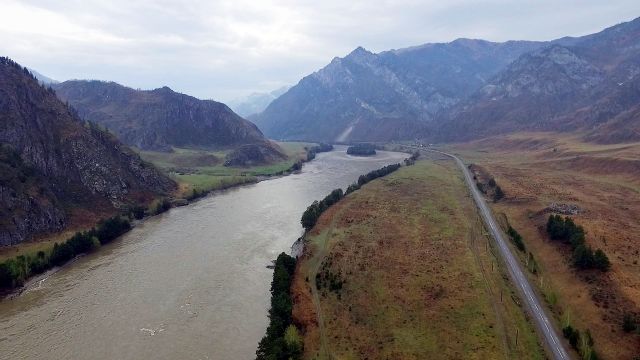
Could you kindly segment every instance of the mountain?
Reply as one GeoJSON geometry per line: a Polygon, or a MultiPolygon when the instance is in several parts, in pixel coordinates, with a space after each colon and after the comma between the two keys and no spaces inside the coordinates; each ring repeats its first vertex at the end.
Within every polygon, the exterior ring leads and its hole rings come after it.
{"type": "Polygon", "coordinates": [[[262,112],[274,100],[286,92],[289,88],[287,85],[278,89],[268,93],[253,93],[246,97],[237,99],[230,102],[229,105],[237,114],[246,118],[252,115],[262,112]]]}
{"type": "Polygon", "coordinates": [[[599,33],[583,37],[561,39],[543,48],[523,55],[498,74],[487,84],[466,100],[454,107],[440,123],[436,138],[441,141],[462,140],[522,130],[578,131],[587,132],[587,140],[602,142],[636,141],[640,139],[640,58],[640,18],[604,30],[599,33]]]}
{"type": "Polygon", "coordinates": [[[271,138],[332,141],[386,141],[396,139],[413,139],[418,134],[429,133],[429,124],[440,114],[486,84],[488,80],[522,54],[539,48],[545,43],[518,41],[495,43],[481,40],[459,39],[449,43],[430,44],[375,54],[359,47],[344,58],[334,58],[331,63],[322,69],[306,77],[269,105],[264,112],[251,118],[271,138]]]}
{"type": "Polygon", "coordinates": [[[606,143],[640,140],[640,79],[640,18],[605,29],[598,33],[580,37],[567,37],[547,42],[512,41],[496,43],[481,40],[459,39],[449,43],[429,44],[375,54],[359,47],[344,58],[336,58],[324,68],[306,77],[273,102],[261,113],[250,118],[270,137],[280,139],[352,142],[420,139],[431,142],[461,141],[516,131],[569,131],[583,133],[586,140],[606,143]]]}
{"type": "Polygon", "coordinates": [[[74,110],[60,101],[53,91],[42,86],[30,72],[8,58],[0,58],[0,245],[14,244],[42,233],[61,230],[79,217],[96,216],[112,213],[118,208],[148,201],[157,196],[171,192],[176,186],[174,182],[162,174],[111,135],[80,119],[74,110]]]}
{"type": "Polygon", "coordinates": [[[46,85],[50,85],[57,84],[60,82],[44,75],[30,68],[27,69],[36,77],[36,78],[41,84],[46,85]]]}
{"type": "Polygon", "coordinates": [[[54,89],[59,98],[76,108],[81,117],[104,126],[115,134],[125,144],[142,149],[168,151],[172,146],[181,147],[202,147],[211,148],[226,147],[263,142],[265,138],[255,125],[237,115],[224,104],[209,100],[200,100],[193,97],[175,92],[166,87],[148,91],[136,90],[112,82],[73,80],[54,85],[54,89]]]}

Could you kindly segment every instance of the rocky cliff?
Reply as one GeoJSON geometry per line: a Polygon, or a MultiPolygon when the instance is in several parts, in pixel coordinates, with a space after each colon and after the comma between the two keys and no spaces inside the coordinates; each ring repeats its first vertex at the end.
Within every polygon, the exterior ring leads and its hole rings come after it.
{"type": "Polygon", "coordinates": [[[490,78],[523,53],[539,47],[543,43],[529,42],[518,42],[494,43],[480,40],[460,39],[447,44],[428,44],[416,47],[374,54],[362,48],[358,48],[344,58],[336,58],[324,68],[304,78],[295,86],[270,104],[264,112],[251,118],[268,136],[278,139],[289,139],[335,141],[385,141],[397,139],[414,139],[418,134],[428,134],[432,120],[484,85],[490,78]]]}
{"type": "Polygon", "coordinates": [[[587,132],[587,140],[604,142],[639,141],[640,77],[640,18],[630,22],[614,26],[596,34],[578,38],[561,39],[539,50],[524,54],[498,74],[474,94],[451,110],[440,122],[437,139],[443,141],[468,139],[516,131],[531,130],[587,132]]]}
{"type": "Polygon", "coordinates": [[[7,58],[0,58],[0,144],[2,148],[0,159],[1,174],[0,179],[0,207],[3,217],[0,227],[0,244],[5,245],[19,242],[41,233],[60,230],[74,221],[73,213],[80,208],[89,213],[94,212],[108,213],[129,204],[147,201],[160,194],[165,194],[175,189],[175,183],[140,158],[110,134],[89,123],[82,121],[72,108],[68,107],[57,98],[53,90],[43,87],[29,71],[7,58]]]}
{"type": "Polygon", "coordinates": [[[255,125],[237,115],[224,104],[209,100],[200,100],[193,97],[175,92],[166,87],[148,91],[135,90],[112,82],[72,80],[64,82],[53,86],[59,98],[76,108],[81,118],[95,122],[109,129],[125,144],[142,149],[168,151],[172,146],[181,147],[204,147],[208,148],[231,147],[265,141],[264,137],[255,125]]]}

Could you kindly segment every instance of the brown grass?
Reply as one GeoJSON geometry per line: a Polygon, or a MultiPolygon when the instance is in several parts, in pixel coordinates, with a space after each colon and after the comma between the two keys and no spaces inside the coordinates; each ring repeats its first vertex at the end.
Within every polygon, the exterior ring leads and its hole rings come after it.
{"type": "Polygon", "coordinates": [[[563,325],[569,320],[574,326],[591,331],[595,339],[595,349],[606,359],[630,359],[640,354],[639,336],[622,332],[621,325],[624,312],[640,314],[640,242],[636,241],[640,228],[640,144],[600,145],[581,143],[576,137],[536,133],[530,134],[519,134],[452,147],[469,163],[477,163],[494,176],[507,195],[507,199],[493,206],[495,212],[506,214],[513,226],[524,236],[526,245],[534,254],[542,268],[542,291],[558,297],[557,304],[552,307],[559,322],[563,325]],[[579,205],[585,212],[572,217],[587,230],[587,241],[593,248],[601,248],[608,254],[613,266],[610,272],[603,274],[597,271],[577,272],[570,266],[570,249],[548,241],[544,229],[547,214],[542,212],[551,202],[570,203],[579,205]]]}

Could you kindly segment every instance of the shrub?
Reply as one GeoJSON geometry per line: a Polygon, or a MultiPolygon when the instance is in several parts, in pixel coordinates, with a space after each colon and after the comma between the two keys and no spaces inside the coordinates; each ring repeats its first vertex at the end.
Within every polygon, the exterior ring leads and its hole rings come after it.
{"type": "Polygon", "coordinates": [[[145,207],[137,205],[136,206],[132,206],[129,211],[131,217],[137,220],[140,220],[144,218],[145,214],[145,207]]]}
{"type": "Polygon", "coordinates": [[[129,221],[119,216],[115,216],[100,223],[94,231],[95,235],[98,239],[101,244],[105,244],[111,241],[121,235],[125,233],[131,229],[131,225],[129,221]]]}
{"type": "Polygon", "coordinates": [[[507,232],[510,238],[515,245],[520,251],[525,252],[526,250],[525,244],[524,244],[522,236],[513,228],[510,225],[507,232]]]}
{"type": "Polygon", "coordinates": [[[568,340],[571,346],[576,350],[578,346],[578,342],[580,338],[580,334],[579,330],[575,329],[570,325],[568,325],[562,329],[564,337],[568,340]]]}
{"type": "Polygon", "coordinates": [[[163,213],[167,211],[171,208],[171,202],[166,198],[162,199],[156,203],[155,207],[153,210],[153,214],[156,215],[163,213]]]}
{"type": "Polygon", "coordinates": [[[637,328],[637,324],[635,319],[632,314],[627,313],[623,315],[623,320],[622,327],[624,332],[629,333],[635,331],[637,328]]]}

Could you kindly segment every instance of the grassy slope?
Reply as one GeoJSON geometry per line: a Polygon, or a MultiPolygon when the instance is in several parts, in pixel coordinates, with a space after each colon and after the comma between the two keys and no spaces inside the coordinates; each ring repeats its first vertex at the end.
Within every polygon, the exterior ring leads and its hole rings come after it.
{"type": "Polygon", "coordinates": [[[493,205],[495,213],[505,213],[509,221],[524,237],[527,249],[533,253],[540,268],[540,274],[532,278],[546,298],[559,323],[564,326],[568,321],[581,330],[589,329],[594,337],[596,350],[604,359],[630,359],[639,354],[640,336],[623,333],[621,329],[622,317],[625,312],[640,313],[640,269],[639,260],[640,244],[636,241],[640,228],[640,144],[598,145],[581,142],[577,137],[553,134],[530,133],[507,136],[492,140],[454,146],[455,151],[462,155],[466,162],[479,164],[494,176],[507,195],[507,199],[493,205]],[[576,273],[570,264],[570,254],[566,248],[548,241],[543,228],[548,215],[539,212],[553,202],[576,204],[586,211],[572,217],[587,230],[587,243],[606,252],[613,265],[610,273],[602,274],[597,271],[576,273]]]}
{"type": "Polygon", "coordinates": [[[492,270],[492,263],[496,263],[459,172],[451,161],[423,161],[366,185],[326,212],[308,236],[308,242],[294,280],[294,316],[305,328],[305,357],[353,359],[373,358],[413,359],[458,358],[472,359],[501,358],[543,358],[536,337],[521,310],[511,298],[511,291],[497,266],[492,270]],[[327,267],[346,281],[339,295],[325,288],[315,292],[315,273],[327,267]],[[516,329],[519,334],[518,345],[514,344],[516,329]],[[500,302],[500,293],[504,294],[504,301],[500,302]]]}
{"type": "Polygon", "coordinates": [[[225,151],[211,151],[175,148],[173,153],[169,153],[146,151],[141,151],[140,155],[147,161],[152,163],[171,175],[180,185],[180,189],[183,194],[187,194],[193,189],[209,191],[245,183],[255,182],[257,176],[270,176],[288,170],[298,159],[306,159],[306,153],[305,146],[312,145],[307,143],[278,143],[288,156],[287,160],[271,165],[243,168],[222,166],[226,153],[225,151]]]}

